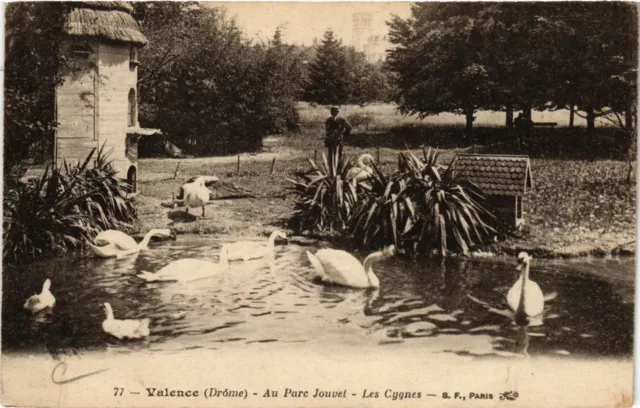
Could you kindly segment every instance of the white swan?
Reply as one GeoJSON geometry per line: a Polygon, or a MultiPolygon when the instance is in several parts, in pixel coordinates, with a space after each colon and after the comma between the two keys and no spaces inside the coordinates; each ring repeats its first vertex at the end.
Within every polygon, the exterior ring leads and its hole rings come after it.
{"type": "Polygon", "coordinates": [[[23,308],[30,311],[33,313],[37,313],[47,308],[53,308],[55,304],[56,300],[52,293],[50,291],[51,283],[50,279],[46,279],[43,285],[42,290],[40,294],[35,294],[28,298],[24,304],[23,308]]]}
{"type": "Polygon", "coordinates": [[[267,255],[274,253],[275,239],[278,238],[287,239],[286,233],[279,231],[274,231],[270,236],[266,246],[258,242],[248,241],[239,241],[229,245],[228,261],[242,260],[244,261],[261,258],[267,255]]]}
{"type": "Polygon", "coordinates": [[[520,278],[516,281],[507,294],[507,304],[514,313],[514,318],[517,325],[527,325],[536,320],[540,321],[544,308],[544,296],[538,284],[529,279],[529,273],[531,258],[526,252],[521,252],[518,256],[518,265],[516,269],[521,272],[520,278]]]}
{"type": "Polygon", "coordinates": [[[202,207],[202,217],[205,218],[205,206],[210,198],[210,191],[205,184],[206,179],[202,176],[197,178],[192,182],[183,184],[181,188],[182,188],[186,213],[188,213],[189,208],[195,208],[202,207]]]}
{"type": "Polygon", "coordinates": [[[186,282],[209,277],[219,273],[228,271],[228,244],[222,247],[218,264],[203,260],[191,258],[181,259],[170,263],[154,273],[143,271],[136,276],[148,282],[163,281],[182,282],[186,282]]]}
{"type": "Polygon", "coordinates": [[[88,244],[96,256],[105,258],[114,257],[118,258],[136,253],[143,249],[147,249],[151,238],[155,236],[169,237],[173,236],[171,230],[167,229],[151,229],[139,244],[131,237],[125,233],[115,230],[107,230],[99,233],[94,240],[95,245],[90,243],[88,244]]]}
{"type": "Polygon", "coordinates": [[[375,288],[379,287],[379,281],[373,272],[372,268],[372,264],[377,261],[393,256],[396,248],[392,245],[387,247],[383,250],[371,254],[366,257],[362,264],[354,256],[347,252],[342,250],[326,249],[319,250],[315,255],[307,251],[306,253],[309,260],[323,282],[331,283],[358,288],[375,288]]]}
{"type": "Polygon", "coordinates": [[[115,319],[111,305],[109,303],[105,303],[101,306],[105,309],[106,317],[102,324],[104,332],[119,339],[137,339],[149,336],[150,332],[149,326],[150,322],[148,318],[140,320],[119,320],[115,319]]]}
{"type": "Polygon", "coordinates": [[[371,164],[374,160],[373,156],[369,154],[361,154],[358,159],[358,167],[354,167],[351,171],[350,180],[355,183],[365,180],[373,176],[373,169],[369,165],[365,164],[364,160],[367,159],[371,164]]]}

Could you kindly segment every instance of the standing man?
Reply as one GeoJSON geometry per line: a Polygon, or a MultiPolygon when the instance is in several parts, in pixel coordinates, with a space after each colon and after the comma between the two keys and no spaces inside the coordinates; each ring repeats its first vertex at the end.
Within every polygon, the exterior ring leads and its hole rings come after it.
{"type": "Polygon", "coordinates": [[[337,159],[342,154],[343,142],[346,138],[348,138],[352,129],[351,125],[343,118],[338,115],[340,110],[336,107],[331,107],[330,109],[331,117],[326,120],[326,128],[325,145],[328,149],[329,157],[330,160],[334,160],[337,164],[337,159]]]}

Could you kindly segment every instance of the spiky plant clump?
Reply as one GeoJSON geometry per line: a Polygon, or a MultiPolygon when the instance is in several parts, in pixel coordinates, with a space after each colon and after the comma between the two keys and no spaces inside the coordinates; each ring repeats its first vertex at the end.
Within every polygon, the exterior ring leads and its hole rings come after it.
{"type": "Polygon", "coordinates": [[[442,167],[437,164],[438,152],[430,149],[424,152],[424,160],[420,160],[411,152],[398,154],[398,171],[386,179],[373,164],[377,176],[373,179],[371,191],[363,193],[354,210],[350,224],[350,230],[358,242],[366,248],[392,244],[413,253],[429,253],[436,252],[444,256],[449,251],[467,253],[474,244],[482,244],[484,237],[494,230],[484,221],[491,216],[480,204],[482,197],[476,193],[477,187],[465,180],[454,177],[452,166],[442,167]]]}
{"type": "Polygon", "coordinates": [[[135,208],[126,196],[126,185],[116,177],[115,172],[103,151],[104,147],[98,150],[94,166],[90,168],[89,164],[96,151],[92,150],[84,162],[71,165],[65,162],[60,168],[47,169],[39,179],[23,181],[17,180],[7,183],[4,197],[3,220],[3,261],[8,262],[18,262],[46,255],[63,253],[72,248],[77,248],[84,242],[91,239],[100,231],[107,229],[130,230],[136,218],[135,208]]]}
{"type": "Polygon", "coordinates": [[[323,152],[322,159],[319,165],[313,160],[309,159],[311,166],[310,171],[297,175],[303,180],[299,181],[288,179],[293,185],[288,188],[296,198],[293,219],[295,228],[300,232],[311,231],[343,231],[350,217],[357,199],[357,186],[349,180],[354,167],[352,163],[342,155],[333,158],[330,164],[323,152]]]}

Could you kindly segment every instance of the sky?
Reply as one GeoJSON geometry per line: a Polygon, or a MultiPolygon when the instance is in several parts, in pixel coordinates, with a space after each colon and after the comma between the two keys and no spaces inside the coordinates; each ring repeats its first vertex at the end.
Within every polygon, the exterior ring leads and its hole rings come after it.
{"type": "Polygon", "coordinates": [[[387,28],[385,21],[390,19],[393,13],[405,19],[410,16],[410,8],[412,3],[406,2],[241,2],[203,2],[212,7],[226,7],[229,17],[235,17],[237,23],[248,37],[253,39],[257,38],[266,40],[272,36],[278,26],[282,26],[285,42],[293,44],[311,45],[315,36],[320,41],[327,29],[332,29],[337,37],[342,39],[345,45],[350,45],[352,38],[352,13],[367,12],[372,14],[372,20],[373,35],[383,35],[387,33],[387,28]]]}

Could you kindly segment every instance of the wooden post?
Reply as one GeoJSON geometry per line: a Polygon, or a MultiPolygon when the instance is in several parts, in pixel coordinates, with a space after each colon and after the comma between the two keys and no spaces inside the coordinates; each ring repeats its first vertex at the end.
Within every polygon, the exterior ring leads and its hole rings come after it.
{"type": "Polygon", "coordinates": [[[275,163],[276,159],[275,157],[274,157],[271,164],[270,173],[268,174],[272,175],[273,173],[275,163]]]}
{"type": "Polygon", "coordinates": [[[381,148],[377,147],[377,165],[380,165],[380,149],[381,148]]]}
{"type": "Polygon", "coordinates": [[[180,162],[178,162],[176,168],[174,172],[173,179],[176,179],[177,176],[179,171],[180,162]]]}
{"type": "Polygon", "coordinates": [[[240,154],[238,154],[237,166],[237,170],[236,174],[239,175],[240,169],[240,154]]]}

